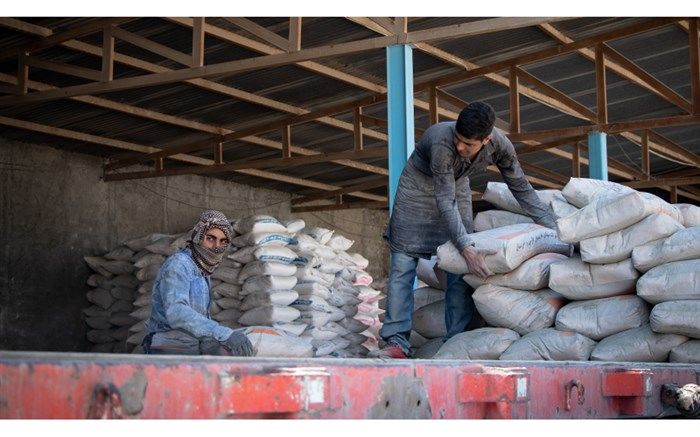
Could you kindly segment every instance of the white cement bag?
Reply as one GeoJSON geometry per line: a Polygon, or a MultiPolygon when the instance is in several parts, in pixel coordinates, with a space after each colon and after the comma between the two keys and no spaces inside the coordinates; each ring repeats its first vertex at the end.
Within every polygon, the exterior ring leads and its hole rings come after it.
{"type": "Polygon", "coordinates": [[[260,233],[265,232],[287,232],[287,228],[283,225],[274,217],[267,215],[256,215],[240,219],[235,221],[232,226],[235,232],[239,234],[246,234],[252,232],[260,233]]]}
{"type": "Polygon", "coordinates": [[[322,263],[322,259],[317,256],[313,251],[303,251],[299,250],[301,251],[296,252],[297,256],[292,262],[299,267],[317,267],[322,263]]]}
{"type": "Polygon", "coordinates": [[[681,224],[665,214],[651,214],[640,221],[624,229],[605,235],[583,240],[580,243],[580,251],[583,262],[602,264],[617,262],[630,257],[634,248],[669,236],[683,229],[681,224]]]}
{"type": "Polygon", "coordinates": [[[191,234],[190,232],[186,232],[186,233],[181,234],[174,239],[171,244],[171,248],[178,250],[182,249],[182,248],[186,247],[187,243],[191,238],[191,234]]]}
{"type": "Polygon", "coordinates": [[[491,326],[509,328],[522,335],[552,326],[558,311],[566,302],[560,294],[552,290],[528,291],[518,290],[487,284],[475,290],[473,297],[476,308],[485,321],[491,326]]]}
{"type": "Polygon", "coordinates": [[[649,320],[649,306],[644,300],[634,295],[625,295],[570,303],[561,308],[556,317],[555,328],[562,331],[574,331],[594,340],[599,340],[620,332],[647,324],[649,320]]]}
{"type": "Polygon", "coordinates": [[[674,334],[660,334],[652,331],[650,325],[646,325],[621,332],[605,338],[598,343],[590,355],[590,361],[613,361],[636,362],[665,362],[672,349],[688,340],[685,336],[674,334]]]}
{"type": "Polygon", "coordinates": [[[345,313],[337,307],[331,305],[324,299],[314,296],[309,296],[304,298],[300,298],[294,301],[290,306],[300,311],[305,312],[313,311],[318,312],[324,312],[330,314],[330,321],[336,321],[336,322],[345,318],[345,313]]]}
{"type": "Polygon", "coordinates": [[[413,307],[415,311],[423,307],[438,301],[445,299],[445,290],[437,289],[429,287],[422,287],[414,290],[413,293],[414,305],[413,307]]]}
{"type": "MultiPolygon", "coordinates": [[[[301,311],[299,317],[297,321],[312,326],[319,327],[324,326],[330,322],[333,317],[331,313],[322,311],[316,311],[313,310],[309,311],[301,311]]],[[[366,326],[363,325],[365,330],[366,326]]]]}
{"type": "MultiPolygon", "coordinates": [[[[486,189],[483,194],[482,199],[501,209],[520,214],[524,214],[524,212],[508,187],[506,183],[500,182],[488,182],[486,189]]],[[[549,189],[545,190],[536,190],[536,194],[548,208],[552,199],[559,199],[564,200],[564,198],[559,190],[554,190],[549,189]]]]}
{"type": "Polygon", "coordinates": [[[346,266],[342,264],[329,260],[325,260],[318,266],[318,270],[322,273],[333,275],[342,270],[346,268],[346,266]]]}
{"type": "Polygon", "coordinates": [[[159,266],[165,261],[165,257],[163,255],[152,253],[148,253],[150,254],[144,256],[134,263],[134,267],[138,269],[144,268],[151,264],[155,264],[159,266]]]}
{"type": "Polygon", "coordinates": [[[492,229],[515,224],[524,223],[532,223],[534,222],[530,217],[504,210],[488,210],[477,213],[473,221],[474,231],[479,232],[492,229]]]}
{"type": "Polygon", "coordinates": [[[666,301],[683,300],[696,300],[700,299],[700,259],[675,261],[660,265],[651,269],[640,278],[636,285],[637,294],[648,302],[654,304],[666,301]]]}
{"type": "Polygon", "coordinates": [[[241,270],[240,268],[221,267],[217,267],[211,276],[212,279],[217,279],[230,284],[238,284],[238,280],[241,270]]]}
{"type": "Polygon", "coordinates": [[[554,263],[568,258],[565,255],[554,253],[541,253],[525,261],[512,272],[490,276],[484,280],[475,275],[468,274],[463,277],[464,281],[474,288],[477,288],[485,284],[489,284],[518,289],[533,291],[543,289],[548,287],[549,279],[549,266],[554,263]]]}
{"type": "Polygon", "coordinates": [[[310,229],[308,233],[312,238],[322,245],[326,245],[330,240],[334,234],[334,230],[331,230],[319,227],[315,227],[310,229]]]}
{"type": "Polygon", "coordinates": [[[428,339],[440,338],[444,337],[447,333],[445,321],[445,301],[443,299],[424,306],[415,311],[412,316],[412,326],[414,330],[424,337],[428,339]]]}
{"type": "Polygon", "coordinates": [[[298,255],[292,250],[285,246],[268,245],[266,246],[250,246],[244,247],[226,257],[241,264],[247,264],[257,260],[260,261],[274,261],[288,264],[294,262],[298,255]]]}
{"type": "Polygon", "coordinates": [[[562,190],[562,195],[568,202],[576,207],[581,208],[589,204],[597,197],[615,196],[627,193],[634,192],[635,190],[624,185],[609,181],[583,178],[574,178],[572,177],[562,190]]]}
{"type": "Polygon", "coordinates": [[[320,272],[317,268],[307,266],[298,268],[295,274],[297,279],[299,283],[310,282],[315,282],[328,287],[332,285],[334,279],[334,275],[324,273],[320,272]]]}
{"type": "Polygon", "coordinates": [[[240,271],[238,278],[238,283],[243,284],[248,277],[265,275],[272,276],[294,276],[297,270],[295,265],[271,261],[255,261],[245,265],[240,271]]]}
{"type": "Polygon", "coordinates": [[[307,282],[303,283],[297,283],[293,290],[297,291],[301,295],[310,295],[317,296],[324,299],[329,299],[331,294],[330,289],[327,287],[318,283],[312,282],[307,282]]]}
{"type": "Polygon", "coordinates": [[[313,350],[311,345],[307,342],[282,330],[264,326],[251,326],[243,330],[253,346],[256,357],[281,357],[300,358],[313,356],[313,350]]]}
{"type": "Polygon", "coordinates": [[[250,232],[234,238],[232,244],[238,247],[253,246],[262,246],[269,245],[284,246],[292,244],[295,242],[294,238],[289,234],[285,232],[250,232]]]}
{"type": "Polygon", "coordinates": [[[564,200],[553,199],[550,205],[555,219],[559,219],[570,215],[575,213],[580,209],[564,200]]]}
{"type": "Polygon", "coordinates": [[[532,332],[513,342],[500,357],[500,360],[523,360],[584,361],[588,360],[590,355],[596,344],[595,341],[575,332],[560,331],[553,328],[549,328],[532,332]]]}
{"type": "Polygon", "coordinates": [[[297,282],[297,278],[294,276],[254,276],[247,279],[243,285],[240,294],[242,296],[255,292],[259,292],[277,290],[289,290],[294,288],[297,282]]]}
{"type": "Polygon", "coordinates": [[[570,300],[587,300],[633,293],[639,274],[634,268],[631,259],[624,260],[617,263],[599,265],[585,263],[577,256],[550,264],[549,274],[549,288],[558,292],[570,300]]]}
{"type": "Polygon", "coordinates": [[[679,211],[672,205],[649,193],[632,191],[621,195],[611,197],[605,196],[597,198],[574,214],[557,220],[557,229],[559,238],[563,241],[571,243],[579,242],[586,239],[609,234],[633,225],[649,215],[656,213],[668,215],[679,223],[683,220],[679,211]]]}
{"type": "Polygon", "coordinates": [[[444,341],[442,337],[438,337],[429,340],[423,345],[415,351],[412,354],[411,358],[416,359],[432,359],[444,344],[444,341]]]}
{"type": "Polygon", "coordinates": [[[301,219],[291,219],[280,222],[286,227],[288,233],[294,234],[303,230],[305,226],[305,221],[301,219]]]}
{"type": "MultiPolygon", "coordinates": [[[[475,248],[496,253],[484,255],[487,267],[494,273],[506,273],[512,271],[525,261],[541,253],[554,253],[569,254],[570,246],[564,243],[557,238],[556,232],[543,226],[533,224],[518,224],[471,234],[470,237],[475,244],[475,248]]],[[[438,265],[444,270],[457,274],[469,273],[466,262],[460,253],[450,241],[438,247],[437,251],[438,265]]]]}
{"type": "Polygon", "coordinates": [[[360,270],[364,270],[368,267],[369,263],[368,259],[365,258],[365,257],[358,253],[353,253],[349,255],[353,258],[355,265],[355,267],[360,270]]]}
{"type": "Polygon", "coordinates": [[[700,207],[690,204],[675,204],[674,206],[679,210],[683,218],[683,225],[686,227],[691,227],[700,226],[700,207]]]}
{"type": "Polygon", "coordinates": [[[331,340],[321,340],[311,339],[310,342],[314,349],[314,356],[318,357],[322,357],[327,356],[333,353],[344,349],[350,345],[349,341],[345,339],[341,338],[336,338],[331,340]]]}
{"type": "Polygon", "coordinates": [[[311,236],[307,234],[299,233],[295,235],[295,242],[289,245],[297,252],[304,251],[312,251],[322,245],[311,236]]]}
{"type": "Polygon", "coordinates": [[[354,240],[350,240],[345,237],[341,235],[334,235],[327,241],[326,245],[336,251],[346,251],[350,249],[354,243],[354,240]]]}
{"type": "Polygon", "coordinates": [[[259,306],[267,306],[271,305],[280,306],[287,306],[291,304],[299,298],[299,294],[295,291],[291,290],[276,290],[276,291],[252,293],[246,296],[240,304],[240,311],[246,311],[259,306]]]}
{"type": "Polygon", "coordinates": [[[447,285],[445,272],[437,267],[436,268],[437,261],[437,257],[433,256],[430,260],[419,258],[416,269],[416,274],[418,279],[430,287],[437,289],[444,290],[447,285]]]}
{"type": "Polygon", "coordinates": [[[694,338],[700,338],[700,300],[681,300],[677,301],[667,301],[655,305],[650,314],[650,325],[652,330],[657,333],[664,333],[679,334],[694,338]]]}
{"type": "Polygon", "coordinates": [[[696,226],[680,230],[667,238],[657,241],[635,247],[632,253],[632,257],[633,263],[636,269],[642,272],[646,272],[652,268],[659,265],[675,261],[694,259],[700,259],[700,226],[696,226]]]}
{"type": "Polygon", "coordinates": [[[293,322],[276,322],[272,324],[272,327],[286,332],[292,335],[297,336],[301,335],[308,327],[308,325],[304,323],[299,322],[297,318],[297,321],[293,322]]]}
{"type": "Polygon", "coordinates": [[[144,331],[146,328],[146,322],[144,319],[143,321],[139,321],[133,325],[129,328],[129,331],[133,333],[138,332],[144,331]]]}
{"type": "Polygon", "coordinates": [[[212,287],[212,291],[224,297],[234,298],[238,298],[240,294],[242,289],[241,285],[226,283],[228,282],[224,282],[214,287],[212,287]]]}
{"type": "Polygon", "coordinates": [[[700,363],[700,340],[690,340],[682,344],[673,348],[670,353],[669,358],[669,362],[688,363],[700,363]]]}
{"type": "Polygon", "coordinates": [[[447,340],[433,357],[435,359],[485,360],[497,360],[501,355],[512,343],[521,337],[518,333],[509,329],[488,327],[460,333],[447,340]]]}
{"type": "Polygon", "coordinates": [[[277,322],[292,322],[299,318],[300,314],[299,310],[288,306],[280,306],[270,305],[254,308],[245,312],[244,312],[238,320],[238,323],[248,326],[257,325],[264,325],[269,326],[277,322]]]}
{"type": "Polygon", "coordinates": [[[135,252],[129,248],[125,246],[120,246],[111,251],[104,255],[106,259],[122,261],[130,261],[131,257],[133,256],[135,252]]]}

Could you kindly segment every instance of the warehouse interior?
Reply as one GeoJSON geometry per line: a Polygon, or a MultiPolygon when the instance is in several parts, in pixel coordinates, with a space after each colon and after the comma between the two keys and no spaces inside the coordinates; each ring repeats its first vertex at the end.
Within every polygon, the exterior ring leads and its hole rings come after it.
{"type": "MultiPolygon", "coordinates": [[[[381,237],[390,212],[386,48],[398,43],[412,47],[414,138],[435,122],[454,120],[467,102],[481,100],[496,108],[498,127],[508,134],[533,187],[561,189],[571,177],[588,177],[588,133],[607,133],[607,169],[609,179],[677,203],[700,205],[700,70],[697,17],[486,18],[466,17],[129,17],[107,18],[0,17],[0,242],[4,251],[0,268],[0,350],[84,351],[88,347],[80,312],[86,305],[88,268],[82,257],[100,254],[129,239],[155,232],[185,232],[203,209],[217,208],[233,219],[255,214],[303,218],[307,224],[331,228],[355,241],[355,248],[370,261],[368,271],[374,278],[386,278],[388,250],[381,237]]],[[[489,181],[501,181],[496,167],[470,181],[477,201],[489,181]]],[[[474,212],[490,206],[478,201],[474,212]]]]}

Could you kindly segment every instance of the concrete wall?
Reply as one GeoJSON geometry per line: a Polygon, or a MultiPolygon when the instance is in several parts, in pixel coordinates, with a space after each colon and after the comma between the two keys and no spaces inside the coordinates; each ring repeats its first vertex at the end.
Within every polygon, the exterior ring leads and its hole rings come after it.
{"type": "MultiPolygon", "coordinates": [[[[190,229],[203,209],[219,209],[230,218],[267,213],[281,219],[290,218],[290,195],[281,192],[259,189],[206,177],[188,176],[105,183],[100,180],[103,159],[0,138],[0,248],[0,349],[74,351],[87,350],[86,327],[81,318],[81,309],[90,305],[84,295],[90,288],[85,282],[91,271],[83,260],[85,255],[102,255],[127,240],[155,232],[174,233],[190,229]]],[[[369,273],[376,278],[387,277],[388,250],[381,237],[388,216],[386,211],[350,210],[298,214],[308,225],[329,228],[355,241],[352,250],[360,253],[370,260],[369,273]]]]}

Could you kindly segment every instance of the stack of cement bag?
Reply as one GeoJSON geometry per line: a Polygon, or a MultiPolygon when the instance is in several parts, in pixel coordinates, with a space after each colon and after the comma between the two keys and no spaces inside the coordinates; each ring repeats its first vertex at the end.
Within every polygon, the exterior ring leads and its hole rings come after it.
{"type": "Polygon", "coordinates": [[[442,343],[442,338],[446,335],[445,314],[445,298],[446,280],[444,272],[437,267],[437,256],[429,260],[419,259],[416,271],[420,286],[413,291],[414,303],[412,319],[412,330],[410,335],[411,355],[415,358],[430,358],[442,343]]]}
{"type": "MultiPolygon", "coordinates": [[[[369,262],[359,254],[347,254],[352,242],[329,230],[317,228],[306,234],[301,232],[305,225],[301,219],[281,223],[271,216],[254,216],[232,222],[235,237],[222,263],[211,276],[212,302],[209,309],[212,319],[233,329],[244,327],[256,350],[256,356],[298,357],[309,356],[365,356],[369,350],[376,348],[380,313],[378,302],[384,296],[370,286],[373,278],[364,272],[369,262]]],[[[96,289],[88,291],[88,300],[94,304],[83,312],[89,326],[88,339],[96,345],[91,350],[99,352],[142,352],[140,345],[145,333],[145,322],[150,317],[152,290],[156,276],[165,259],[186,245],[190,233],[173,235],[153,234],[130,241],[102,257],[85,257],[86,262],[96,272],[87,282],[96,289]]]]}
{"type": "Polygon", "coordinates": [[[679,231],[668,237],[634,248],[631,258],[636,269],[643,273],[636,286],[637,295],[653,306],[650,316],[650,329],[657,335],[666,335],[674,345],[685,337],[690,339],[670,349],[669,362],[689,362],[700,363],[700,224],[679,231]]]}
{"type": "MultiPolygon", "coordinates": [[[[562,343],[555,333],[551,334],[558,310],[567,302],[563,296],[548,288],[549,266],[567,258],[571,246],[559,240],[555,231],[525,220],[513,224],[491,223],[486,230],[476,232],[470,236],[477,250],[483,253],[487,265],[494,275],[484,280],[470,274],[464,275],[464,280],[476,289],[473,296],[477,311],[489,326],[456,335],[439,348],[434,359],[532,359],[531,344],[544,341],[551,343],[562,343]]],[[[468,273],[466,263],[456,248],[449,242],[438,248],[438,264],[440,268],[458,274],[468,273]]],[[[585,347],[576,337],[573,341],[564,340],[561,351],[556,352],[556,359],[587,359],[585,347]]],[[[549,198],[557,195],[547,192],[549,198]]],[[[509,218],[518,218],[514,212],[509,218]]]]}
{"type": "MultiPolygon", "coordinates": [[[[474,297],[477,308],[490,327],[459,334],[444,344],[434,358],[526,360],[543,360],[672,361],[699,362],[699,341],[688,338],[700,338],[700,231],[691,227],[700,224],[700,208],[690,205],[671,205],[656,197],[612,182],[573,178],[560,194],[552,193],[549,204],[557,221],[557,236],[562,242],[575,244],[581,252],[569,258],[554,254],[544,254],[532,257],[511,272],[503,274],[506,266],[514,263],[498,263],[486,257],[487,264],[497,275],[490,277],[476,290],[474,297]]],[[[489,245],[480,243],[480,238],[515,234],[513,226],[526,226],[527,218],[515,215],[514,200],[505,190],[505,184],[489,184],[499,195],[485,191],[484,198],[510,211],[489,212],[489,216],[475,218],[477,248],[490,249],[489,245]]],[[[450,264],[459,255],[450,243],[442,247],[445,269],[460,273],[465,268],[450,264]]],[[[466,274],[465,280],[474,286],[480,286],[478,278],[466,274]]]]}
{"type": "MultiPolygon", "coordinates": [[[[670,237],[672,242],[685,241],[685,219],[678,208],[651,194],[637,191],[616,183],[584,179],[572,179],[562,191],[565,198],[579,210],[557,221],[558,234],[563,241],[579,244],[581,256],[552,265],[550,273],[550,287],[575,301],[560,310],[556,323],[557,329],[575,332],[598,342],[591,351],[590,360],[620,361],[663,362],[667,360],[672,349],[686,342],[689,338],[683,335],[684,329],[654,328],[650,323],[650,307],[642,295],[636,294],[640,273],[654,264],[648,259],[654,248],[670,237]],[[633,251],[638,250],[638,263],[634,262],[633,251]],[[672,237],[680,232],[680,237],[672,237]]],[[[657,310],[656,319],[663,318],[668,325],[668,317],[663,314],[665,306],[657,310]]],[[[698,288],[693,283],[683,282],[682,287],[698,288]]],[[[697,246],[699,241],[687,240],[688,246],[697,246]]],[[[695,311],[693,315],[696,319],[700,316],[700,311],[695,311]]],[[[684,310],[692,312],[692,306],[684,310]]]]}
{"type": "Polygon", "coordinates": [[[380,324],[379,315],[383,313],[379,308],[381,293],[370,286],[374,279],[364,271],[368,265],[368,261],[359,254],[347,252],[354,242],[328,229],[316,227],[305,232],[301,229],[294,234],[295,242],[291,247],[295,250],[297,256],[295,263],[299,266],[296,275],[298,281],[294,289],[300,295],[291,305],[300,311],[299,322],[305,323],[306,329],[299,335],[313,346],[314,356],[321,357],[365,357],[369,351],[378,348],[377,339],[380,324]]]}
{"type": "Polygon", "coordinates": [[[144,335],[145,320],[150,316],[151,292],[153,282],[164,259],[186,243],[183,235],[151,234],[144,237],[131,240],[102,256],[83,257],[90,267],[95,273],[88,278],[88,285],[96,287],[88,292],[86,297],[93,305],[83,310],[86,322],[90,329],[87,334],[88,340],[95,344],[90,351],[97,352],[130,352],[140,343],[144,335]]]}

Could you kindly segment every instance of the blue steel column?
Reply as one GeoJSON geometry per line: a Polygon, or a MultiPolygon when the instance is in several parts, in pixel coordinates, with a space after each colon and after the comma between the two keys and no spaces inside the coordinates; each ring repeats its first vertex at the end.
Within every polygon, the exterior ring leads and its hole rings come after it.
{"type": "Polygon", "coordinates": [[[590,132],[588,135],[588,148],[589,170],[589,178],[603,180],[608,180],[607,147],[606,134],[602,132],[590,132]]]}
{"type": "Polygon", "coordinates": [[[414,148],[414,125],[412,48],[407,45],[394,45],[387,48],[388,127],[389,199],[390,214],[393,208],[394,198],[397,190],[399,178],[407,160],[414,148]]]}

